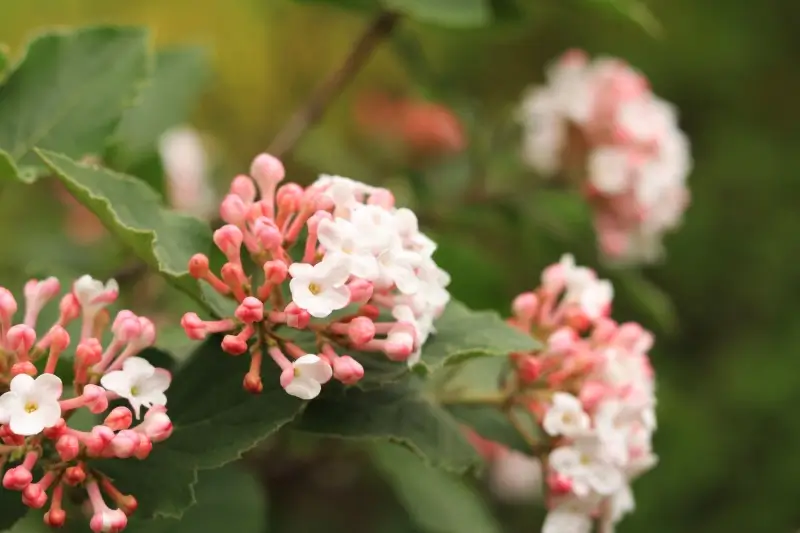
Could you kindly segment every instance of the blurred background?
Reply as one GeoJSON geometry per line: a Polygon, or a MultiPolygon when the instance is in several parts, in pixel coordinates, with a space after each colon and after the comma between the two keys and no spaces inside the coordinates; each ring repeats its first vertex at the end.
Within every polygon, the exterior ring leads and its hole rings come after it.
{"type": "MultiPolygon", "coordinates": [[[[663,29],[655,38],[629,20],[574,2],[536,0],[524,24],[500,24],[488,30],[448,30],[404,22],[286,162],[292,179],[308,184],[320,171],[393,186],[400,202],[417,207],[422,223],[439,241],[438,263],[454,274],[452,293],[467,304],[505,313],[513,295],[537,285],[540,269],[568,251],[616,282],[616,319],[639,321],[656,333],[658,341],[652,356],[659,383],[659,429],[654,443],[661,464],[634,484],[638,510],[621,523],[621,532],[674,533],[791,532],[800,527],[800,375],[800,279],[798,275],[800,212],[800,38],[796,32],[800,4],[791,1],[653,0],[648,3],[663,29]],[[643,270],[614,270],[598,259],[588,213],[579,197],[541,187],[536,176],[520,168],[516,138],[507,118],[526,86],[542,81],[545,64],[572,46],[625,59],[648,76],[656,93],[678,106],[682,127],[691,139],[695,168],[689,180],[693,202],[679,231],[667,237],[665,261],[643,270]],[[477,175],[482,176],[481,189],[529,195],[529,208],[520,213],[482,204],[480,194],[469,208],[448,202],[477,175]]],[[[119,2],[92,0],[0,1],[0,39],[15,53],[31,33],[44,26],[112,22],[150,25],[155,45],[196,44],[206,48],[210,67],[207,86],[195,79],[201,96],[190,121],[206,138],[216,187],[221,192],[233,174],[246,171],[253,155],[263,150],[316,84],[337,66],[368,19],[322,5],[273,0],[190,0],[119,2]]],[[[114,275],[122,278],[131,258],[71,207],[48,181],[31,188],[3,183],[0,198],[0,275],[5,286],[42,273],[114,275]],[[63,238],[62,228],[69,228],[71,242],[63,238]]],[[[301,532],[330,531],[364,513],[364,532],[415,531],[401,509],[374,480],[355,478],[341,455],[322,474],[299,456],[296,469],[263,465],[271,508],[263,530],[301,532]],[[297,498],[318,502],[311,516],[289,516],[297,498]]],[[[182,310],[182,300],[154,280],[137,280],[137,310],[166,314],[182,310]]],[[[535,531],[539,513],[529,505],[498,505],[497,510],[510,532],[535,531]]],[[[167,331],[161,339],[179,346],[181,334],[167,331]]]]}

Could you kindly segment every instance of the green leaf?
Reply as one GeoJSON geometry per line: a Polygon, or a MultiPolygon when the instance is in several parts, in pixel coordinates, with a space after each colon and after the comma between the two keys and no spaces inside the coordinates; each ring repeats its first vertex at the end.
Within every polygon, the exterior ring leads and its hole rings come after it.
{"type": "Polygon", "coordinates": [[[75,158],[103,153],[107,139],[117,127],[124,108],[131,104],[137,93],[138,86],[148,73],[147,33],[144,29],[124,27],[94,27],[70,32],[50,32],[37,37],[30,43],[26,55],[9,74],[0,91],[0,151],[0,177],[32,181],[45,170],[33,152],[34,148],[58,151],[75,158]]]}
{"type": "Polygon", "coordinates": [[[395,493],[414,523],[423,531],[433,533],[495,533],[503,530],[478,492],[458,476],[432,468],[406,449],[390,444],[377,444],[370,447],[370,454],[374,464],[395,493]]]}
{"type": "Polygon", "coordinates": [[[192,46],[183,46],[163,50],[158,52],[155,59],[155,71],[149,85],[144,88],[137,105],[125,112],[114,137],[113,167],[124,171],[141,162],[155,152],[160,135],[170,128],[185,122],[195,105],[205,84],[210,76],[210,67],[205,49],[192,46]]]}
{"type": "Polygon", "coordinates": [[[419,21],[448,27],[467,28],[484,26],[492,22],[492,13],[488,0],[381,0],[385,8],[395,10],[419,21]]]}
{"type": "Polygon", "coordinates": [[[8,66],[10,61],[9,56],[9,50],[7,45],[0,43],[0,81],[2,81],[5,71],[8,66]]]}
{"type": "Polygon", "coordinates": [[[513,425],[505,414],[495,407],[491,406],[467,405],[453,405],[446,408],[449,412],[462,423],[470,427],[483,438],[500,443],[512,449],[525,453],[531,453],[531,447],[513,425]]]}
{"type": "Polygon", "coordinates": [[[353,10],[358,10],[377,9],[379,6],[379,0],[293,0],[296,2],[302,4],[328,4],[339,8],[353,10]]]}
{"type": "Polygon", "coordinates": [[[633,22],[639,26],[647,33],[653,37],[661,37],[663,34],[663,28],[658,20],[646,5],[640,0],[587,0],[590,4],[594,4],[597,8],[612,10],[633,22]]]}
{"type": "Polygon", "coordinates": [[[473,311],[457,301],[451,301],[440,318],[434,324],[436,331],[424,346],[420,364],[432,370],[444,365],[456,364],[473,358],[490,356],[503,357],[512,352],[533,350],[539,347],[538,343],[530,336],[506,324],[497,313],[489,311],[473,311]]]}
{"type": "Polygon", "coordinates": [[[211,231],[207,224],[197,219],[165,209],[160,203],[160,198],[148,185],[133,177],[90,165],[78,163],[65,156],[43,150],[38,152],[41,158],[64,184],[75,198],[97,215],[106,227],[121,241],[149,265],[155,269],[174,285],[218,313],[226,312],[221,301],[212,299],[210,293],[203,292],[196,281],[188,274],[188,260],[196,253],[209,253],[211,246],[211,231]]]}
{"type": "Polygon", "coordinates": [[[199,531],[222,532],[235,523],[237,533],[261,533],[265,529],[266,503],[263,488],[253,476],[237,465],[230,465],[223,468],[200,472],[195,490],[197,504],[187,510],[181,519],[171,518],[156,518],[148,520],[139,519],[138,512],[134,514],[126,529],[127,533],[195,533],[199,531]]]}
{"type": "MultiPolygon", "coordinates": [[[[21,493],[17,491],[8,490],[4,488],[0,487],[0,531],[5,531],[9,529],[19,520],[25,516],[29,508],[22,503],[21,493]]],[[[0,466],[0,475],[4,474],[5,470],[0,466]]]]}
{"type": "Polygon", "coordinates": [[[297,423],[296,430],[348,439],[383,440],[402,444],[433,464],[454,471],[464,471],[477,465],[479,461],[477,454],[464,436],[458,423],[450,414],[424,396],[418,380],[413,376],[407,376],[404,380],[387,384],[380,388],[365,390],[355,387],[347,388],[337,387],[335,383],[327,385],[322,395],[310,403],[297,423]]]}
{"type": "Polygon", "coordinates": [[[242,380],[248,368],[249,357],[233,357],[220,350],[221,335],[215,335],[208,338],[177,372],[168,392],[168,407],[174,430],[170,438],[154,445],[153,453],[144,461],[109,460],[99,468],[113,477],[121,490],[134,494],[140,503],[137,511],[144,519],[156,516],[177,518],[196,501],[193,487],[197,480],[198,471],[217,468],[236,460],[294,418],[303,408],[303,402],[285,393],[279,382],[280,371],[275,365],[265,364],[263,369],[264,391],[256,396],[243,391],[242,380]]]}

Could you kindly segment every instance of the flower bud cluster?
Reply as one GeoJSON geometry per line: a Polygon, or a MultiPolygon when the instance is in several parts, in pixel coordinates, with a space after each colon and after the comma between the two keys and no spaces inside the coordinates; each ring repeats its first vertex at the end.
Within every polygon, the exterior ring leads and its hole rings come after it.
{"type": "Polygon", "coordinates": [[[413,364],[419,359],[421,347],[433,329],[432,323],[449,301],[449,277],[431,258],[437,245],[418,230],[417,218],[411,210],[395,207],[391,192],[338,176],[323,176],[307,188],[289,182],[278,187],[286,175],[281,161],[262,153],[253,161],[250,176],[237,175],[219,209],[226,224],[214,232],[214,242],[227,259],[218,274],[211,271],[208,256],[196,254],[189,263],[190,274],[238,303],[234,315],[215,321],[203,321],[196,313],[186,313],[181,323],[189,338],[200,339],[211,333],[228,333],[222,340],[222,349],[233,356],[250,352],[251,362],[243,387],[254,394],[262,391],[261,366],[265,352],[282,370],[280,382],[287,393],[307,400],[318,396],[322,385],[333,378],[345,384],[357,383],[364,375],[364,368],[354,357],[339,352],[382,352],[388,359],[413,364]],[[316,341],[315,353],[308,353],[292,340],[292,329],[311,331],[316,341]],[[247,273],[249,263],[255,264],[255,273],[247,273]]]}
{"type": "Polygon", "coordinates": [[[60,294],[60,282],[55,278],[29,281],[24,288],[25,307],[21,324],[14,321],[19,305],[10,291],[0,287],[0,446],[0,467],[6,466],[2,481],[4,489],[20,491],[23,503],[33,508],[43,508],[50,499],[50,507],[44,517],[45,523],[55,527],[63,526],[66,516],[62,503],[65,486],[80,486],[86,490],[93,514],[89,523],[94,531],[119,531],[125,527],[128,515],[136,509],[135,497],[121,494],[106,476],[93,467],[93,459],[122,458],[146,459],[155,443],[165,440],[172,432],[172,424],[166,412],[166,392],[171,380],[170,372],[154,367],[138,354],[155,341],[155,329],[151,320],[121,310],[112,322],[106,307],[117,299],[118,288],[114,279],[104,284],[85,275],[74,282],[71,291],[61,298],[57,322],[41,338],[37,338],[36,327],[41,309],[60,294]],[[59,361],[72,343],[66,326],[75,321],[80,322],[80,337],[73,354],[74,396],[62,399],[63,382],[55,373],[59,361]],[[132,408],[117,406],[88,432],[69,427],[68,420],[78,409],[86,409],[97,416],[109,410],[109,400],[126,399],[132,408]],[[113,337],[105,347],[100,340],[109,324],[113,337]],[[134,425],[134,417],[139,419],[142,406],[149,408],[140,423],[134,425]],[[34,482],[33,471],[38,465],[44,473],[34,482]],[[117,506],[113,509],[106,504],[103,494],[117,506]],[[37,365],[40,360],[44,363],[41,374],[37,365]]]}
{"type": "Polygon", "coordinates": [[[660,255],[662,234],[678,226],[689,201],[686,179],[692,165],[688,139],[678,126],[675,108],[652,93],[645,77],[620,60],[605,58],[590,62],[585,53],[574,49],[563,55],[547,72],[547,85],[533,88],[525,96],[519,113],[524,128],[523,154],[528,164],[545,176],[560,173],[580,183],[594,212],[594,219],[601,251],[612,259],[630,262],[653,261],[660,255]]]}
{"type": "Polygon", "coordinates": [[[533,353],[511,354],[513,372],[505,379],[515,402],[528,408],[549,438],[539,455],[546,467],[545,474],[550,512],[544,527],[544,533],[566,531],[590,531],[593,517],[601,516],[614,523],[634,507],[629,482],[654,466],[657,460],[651,450],[651,438],[656,427],[654,377],[648,354],[653,342],[653,336],[636,323],[619,324],[609,318],[612,289],[607,281],[599,280],[592,269],[576,266],[571,256],[565,256],[560,263],[548,267],[543,273],[540,287],[536,291],[522,294],[515,299],[510,324],[540,339],[544,347],[533,353]]]}

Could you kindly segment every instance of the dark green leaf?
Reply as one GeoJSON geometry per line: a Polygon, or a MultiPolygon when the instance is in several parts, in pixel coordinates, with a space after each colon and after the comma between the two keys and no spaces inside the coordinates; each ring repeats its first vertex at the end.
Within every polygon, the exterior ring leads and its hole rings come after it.
{"type": "Polygon", "coordinates": [[[127,533],[194,533],[202,531],[217,532],[224,531],[235,523],[237,533],[262,533],[265,525],[265,497],[263,489],[254,477],[237,465],[230,465],[223,468],[200,472],[195,490],[197,504],[187,510],[181,519],[171,518],[158,518],[143,520],[138,517],[138,513],[134,514],[126,529],[127,533]]]}
{"type": "Polygon", "coordinates": [[[303,4],[326,4],[334,6],[338,8],[354,10],[360,10],[377,9],[379,5],[379,0],[294,0],[295,2],[303,4]]]}
{"type": "Polygon", "coordinates": [[[134,100],[140,84],[148,73],[147,33],[144,29],[119,27],[95,27],[69,32],[60,31],[43,34],[32,41],[23,60],[10,72],[0,91],[0,147],[8,161],[0,161],[0,177],[31,181],[45,169],[32,151],[36,147],[61,152],[77,159],[89,154],[102,155],[108,138],[116,128],[124,109],[134,100]]]}
{"type": "Polygon", "coordinates": [[[9,51],[7,45],[0,44],[0,81],[2,81],[5,72],[9,64],[10,60],[9,55],[9,51]]]}
{"type": "Polygon", "coordinates": [[[384,440],[402,444],[433,464],[453,471],[464,471],[476,465],[479,459],[475,451],[465,438],[459,425],[451,415],[424,396],[418,382],[414,376],[407,376],[404,380],[387,384],[383,387],[369,390],[336,387],[334,383],[327,385],[323,395],[311,402],[298,422],[297,429],[308,432],[349,439],[384,440]]]}
{"type": "Polygon", "coordinates": [[[415,20],[447,27],[456,27],[463,28],[484,26],[490,23],[493,18],[488,0],[380,0],[386,8],[396,10],[415,20]]]}
{"type": "Polygon", "coordinates": [[[592,4],[601,9],[605,9],[613,11],[638,25],[646,32],[654,37],[660,37],[663,33],[663,29],[659,21],[645,4],[640,0],[588,0],[588,4],[592,4]]]}
{"type": "Polygon", "coordinates": [[[94,166],[78,163],[62,155],[45,151],[39,151],[40,157],[64,184],[75,198],[96,214],[108,229],[120,240],[127,245],[141,258],[178,288],[206,304],[211,309],[223,314],[221,302],[204,296],[198,284],[188,273],[188,260],[196,253],[208,253],[211,247],[211,230],[206,224],[197,219],[165,209],[160,203],[160,198],[148,185],[133,177],[94,166]]]}
{"type": "Polygon", "coordinates": [[[530,453],[531,447],[513,425],[505,414],[497,408],[492,406],[464,405],[453,405],[446,407],[448,411],[461,422],[470,427],[483,438],[500,443],[512,449],[525,453],[530,453]]]}
{"type": "Polygon", "coordinates": [[[155,59],[155,72],[148,85],[144,87],[137,105],[125,112],[114,137],[113,167],[125,171],[155,152],[160,135],[170,128],[185,122],[193,108],[210,74],[210,67],[206,53],[203,48],[182,46],[163,50],[158,52],[155,59]]]}
{"type": "Polygon", "coordinates": [[[199,470],[218,468],[239,458],[291,420],[301,411],[304,402],[286,394],[279,383],[279,369],[274,365],[266,363],[263,370],[264,390],[260,395],[251,395],[242,389],[242,380],[248,368],[249,357],[231,357],[220,349],[221,336],[212,336],[207,339],[177,372],[168,393],[168,410],[174,426],[173,435],[166,441],[156,444],[150,456],[144,462],[110,460],[101,469],[115,478],[121,490],[134,494],[139,501],[141,517],[180,517],[186,508],[195,503],[193,488],[199,470]]]}
{"type": "Polygon", "coordinates": [[[413,522],[423,531],[433,533],[492,533],[501,531],[501,527],[480,495],[461,478],[453,474],[432,468],[409,451],[398,446],[389,444],[376,444],[370,447],[370,453],[374,463],[409,514],[413,522]]]}
{"type": "Polygon", "coordinates": [[[512,352],[535,350],[539,345],[533,338],[506,324],[497,313],[488,311],[473,311],[456,301],[451,301],[443,314],[434,324],[436,332],[424,346],[420,363],[431,369],[446,365],[458,363],[477,357],[493,356],[503,357],[512,352]]]}

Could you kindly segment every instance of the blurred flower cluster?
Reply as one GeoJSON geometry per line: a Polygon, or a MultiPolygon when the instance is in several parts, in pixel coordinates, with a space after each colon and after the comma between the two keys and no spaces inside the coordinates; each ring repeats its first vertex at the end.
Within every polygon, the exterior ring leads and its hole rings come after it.
{"type": "Polygon", "coordinates": [[[686,180],[692,165],[688,139],[677,125],[677,113],[673,106],[653,94],[645,77],[620,60],[604,58],[590,62],[585,53],[574,50],[563,55],[547,72],[547,85],[532,88],[524,97],[519,116],[524,130],[523,155],[528,164],[545,176],[560,174],[581,187],[593,209],[600,249],[609,258],[623,262],[648,262],[657,259],[662,252],[661,242],[663,234],[677,226],[689,202],[686,180]]]}

